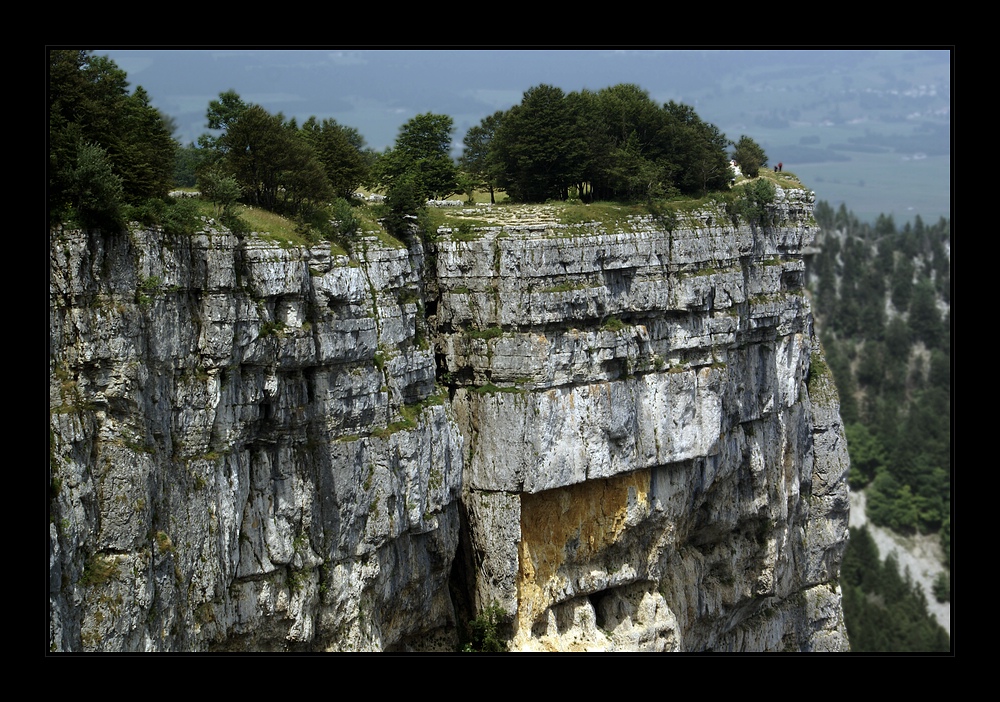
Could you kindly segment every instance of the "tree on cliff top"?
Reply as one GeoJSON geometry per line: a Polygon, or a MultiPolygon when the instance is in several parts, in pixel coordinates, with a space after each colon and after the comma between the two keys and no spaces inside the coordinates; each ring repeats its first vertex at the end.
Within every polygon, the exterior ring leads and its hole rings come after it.
{"type": "Polygon", "coordinates": [[[464,150],[459,162],[466,173],[473,181],[473,187],[488,189],[491,203],[495,203],[495,191],[497,190],[498,168],[492,156],[491,145],[497,129],[503,117],[503,111],[498,111],[484,118],[480,124],[470,128],[463,139],[464,150]]]}
{"type": "Polygon", "coordinates": [[[401,127],[395,145],[378,157],[372,169],[371,181],[391,192],[393,187],[405,181],[407,189],[414,187],[422,200],[439,199],[457,191],[457,168],[450,155],[453,127],[453,121],[450,116],[427,113],[414,117],[401,127]]]}
{"type": "Polygon", "coordinates": [[[245,202],[269,210],[296,215],[309,208],[332,200],[334,194],[323,166],[316,155],[312,140],[299,130],[293,119],[286,122],[282,114],[271,115],[262,106],[244,103],[234,91],[228,91],[210,103],[207,115],[209,127],[224,130],[218,137],[204,136],[198,141],[213,153],[213,166],[222,175],[232,176],[238,182],[245,202]]]}
{"type": "Polygon", "coordinates": [[[54,50],[49,52],[48,96],[49,122],[49,154],[48,175],[50,224],[74,217],[83,223],[101,221],[106,224],[117,223],[122,205],[139,205],[149,199],[165,197],[171,185],[176,147],[170,121],[151,105],[148,96],[140,86],[130,94],[125,72],[108,58],[80,50],[54,50]],[[114,178],[120,181],[120,189],[112,186],[114,178]]]}
{"type": "Polygon", "coordinates": [[[504,116],[492,139],[492,153],[501,169],[500,183],[516,201],[537,202],[549,199],[566,199],[570,187],[582,181],[585,173],[589,150],[583,132],[577,128],[579,100],[569,100],[560,88],[543,84],[531,88],[524,93],[521,103],[512,107],[504,116]]]}
{"type": "Polygon", "coordinates": [[[332,119],[325,119],[320,122],[314,117],[310,117],[303,125],[301,131],[306,140],[313,148],[335,193],[341,198],[350,199],[358,188],[368,178],[371,156],[371,152],[366,148],[364,139],[356,129],[341,125],[332,119]]]}
{"type": "Polygon", "coordinates": [[[753,139],[743,134],[734,146],[733,158],[737,163],[745,176],[749,178],[753,178],[757,177],[761,168],[767,165],[767,157],[764,151],[753,139]]]}

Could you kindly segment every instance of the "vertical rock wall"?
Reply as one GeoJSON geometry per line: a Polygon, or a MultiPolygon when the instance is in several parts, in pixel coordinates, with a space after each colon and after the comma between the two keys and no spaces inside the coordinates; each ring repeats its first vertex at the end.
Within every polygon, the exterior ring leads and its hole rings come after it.
{"type": "Polygon", "coordinates": [[[50,639],[52,650],[380,650],[411,645],[452,648],[457,641],[448,580],[458,541],[462,440],[435,383],[433,359],[422,318],[422,253],[365,240],[354,258],[330,256],[329,247],[308,251],[210,231],[193,237],[170,237],[153,231],[113,234],[62,232],[51,235],[50,292],[50,639]]]}
{"type": "Polygon", "coordinates": [[[707,207],[668,231],[654,220],[637,218],[619,231],[551,226],[481,229],[470,242],[441,234],[425,251],[417,241],[407,249],[365,237],[350,258],[207,230],[191,238],[140,231],[116,234],[57,232],[50,235],[50,646],[54,651],[351,650],[453,650],[463,637],[462,622],[494,603],[507,614],[513,648],[529,650],[838,650],[846,648],[836,578],[847,529],[846,457],[835,392],[821,359],[804,291],[801,251],[814,235],[808,194],[781,192],[768,226],[748,225],[707,207]]]}
{"type": "Polygon", "coordinates": [[[498,604],[511,618],[514,648],[529,650],[839,650],[846,647],[836,576],[847,528],[846,458],[835,393],[824,370],[803,285],[802,250],[814,237],[810,197],[800,191],[782,195],[767,226],[737,222],[708,207],[669,232],[652,219],[635,218],[626,232],[549,226],[486,230],[479,241],[440,242],[435,247],[444,368],[460,383],[453,402],[469,450],[463,485],[473,561],[482,563],[471,584],[480,608],[498,604]]]}

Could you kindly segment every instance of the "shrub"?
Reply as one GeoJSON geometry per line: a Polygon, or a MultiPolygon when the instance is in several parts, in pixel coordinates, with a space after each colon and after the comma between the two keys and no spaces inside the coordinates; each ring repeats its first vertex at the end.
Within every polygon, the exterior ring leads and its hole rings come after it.
{"type": "Polygon", "coordinates": [[[230,175],[226,175],[214,168],[209,168],[198,176],[198,186],[203,196],[212,202],[215,208],[215,216],[219,217],[232,210],[242,195],[242,189],[238,181],[230,175]]]}
{"type": "Polygon", "coordinates": [[[111,557],[94,554],[86,563],[82,574],[79,580],[80,586],[98,586],[103,584],[117,575],[118,569],[117,562],[111,557]]]}
{"type": "Polygon", "coordinates": [[[674,207],[662,205],[655,202],[648,202],[647,207],[654,220],[664,228],[667,232],[672,233],[679,227],[679,218],[677,210],[674,207]]]}
{"type": "Polygon", "coordinates": [[[503,331],[501,327],[497,326],[492,326],[482,330],[467,330],[466,333],[469,339],[482,339],[487,340],[497,338],[503,336],[503,331]]]}
{"type": "Polygon", "coordinates": [[[231,210],[223,213],[219,219],[220,223],[228,229],[234,234],[248,234],[251,229],[250,224],[238,214],[231,210]]]}
{"type": "Polygon", "coordinates": [[[294,232],[308,243],[314,243],[320,240],[332,238],[337,233],[332,210],[326,207],[315,206],[306,202],[300,208],[294,219],[294,232]]]}
{"type": "Polygon", "coordinates": [[[419,188],[411,176],[403,176],[391,185],[385,197],[383,209],[383,223],[390,234],[397,237],[402,237],[407,234],[411,225],[410,217],[416,216],[425,209],[426,199],[422,196],[419,188]]]}
{"type": "Polygon", "coordinates": [[[162,223],[167,209],[167,203],[158,198],[148,198],[136,204],[122,206],[123,217],[126,221],[133,222],[138,222],[145,226],[154,226],[162,223]]]}
{"type": "Polygon", "coordinates": [[[264,338],[270,336],[282,337],[284,335],[285,325],[281,320],[263,322],[258,334],[258,338],[264,338]]]}
{"type": "Polygon", "coordinates": [[[602,326],[602,330],[606,331],[617,332],[625,328],[625,323],[616,316],[610,316],[602,326]]]}
{"type": "Polygon", "coordinates": [[[161,222],[165,233],[172,235],[193,234],[198,230],[200,223],[196,201],[189,199],[182,199],[169,204],[163,211],[161,222]]]}
{"type": "Polygon", "coordinates": [[[350,238],[355,236],[360,231],[362,224],[360,219],[355,213],[354,209],[346,199],[340,198],[336,198],[332,205],[332,217],[336,233],[343,238],[350,238]]]}
{"type": "Polygon", "coordinates": [[[474,230],[471,223],[463,221],[457,227],[452,229],[452,238],[457,241],[465,241],[463,242],[473,241],[479,238],[479,237],[474,230]]]}
{"type": "Polygon", "coordinates": [[[771,218],[770,206],[774,203],[776,196],[776,187],[771,181],[764,179],[758,179],[746,184],[744,188],[744,193],[739,205],[740,212],[748,221],[759,226],[764,226],[770,222],[771,218]]]}
{"type": "Polygon", "coordinates": [[[469,623],[471,641],[462,649],[466,652],[506,652],[508,648],[506,641],[502,638],[500,632],[506,617],[504,612],[498,604],[494,603],[469,623]]]}

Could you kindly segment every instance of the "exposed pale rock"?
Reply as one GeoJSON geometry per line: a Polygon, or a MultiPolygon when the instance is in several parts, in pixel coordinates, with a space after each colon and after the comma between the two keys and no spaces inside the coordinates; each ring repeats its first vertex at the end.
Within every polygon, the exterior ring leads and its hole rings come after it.
{"type": "Polygon", "coordinates": [[[60,231],[50,234],[50,647],[60,651],[454,651],[470,618],[495,603],[506,616],[512,648],[524,650],[639,651],[845,650],[846,644],[837,578],[847,530],[847,458],[836,395],[813,333],[801,251],[812,242],[811,193],[779,191],[768,227],[736,223],[711,205],[692,213],[669,232],[648,216],[611,227],[557,224],[548,210],[477,231],[478,240],[456,241],[444,230],[425,251],[417,239],[394,248],[371,236],[354,242],[352,256],[334,255],[325,246],[289,247],[208,228],[195,236],[173,237],[155,230],[115,233],[60,231]]]}

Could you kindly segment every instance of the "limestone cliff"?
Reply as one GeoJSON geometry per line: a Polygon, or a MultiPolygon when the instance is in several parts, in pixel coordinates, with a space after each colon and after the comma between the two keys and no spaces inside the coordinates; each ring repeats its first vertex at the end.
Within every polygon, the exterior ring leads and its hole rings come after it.
{"type": "Polygon", "coordinates": [[[804,291],[802,250],[814,236],[811,193],[781,190],[764,226],[733,219],[712,205],[671,223],[637,216],[615,226],[512,223],[396,247],[375,236],[363,237],[350,256],[331,256],[329,247],[290,248],[209,228],[195,236],[171,237],[155,230],[115,233],[55,232],[50,240],[50,646],[53,651],[364,650],[455,650],[467,619],[495,603],[507,614],[511,647],[520,650],[846,650],[837,576],[847,532],[847,457],[833,384],[825,370],[804,291]]]}

